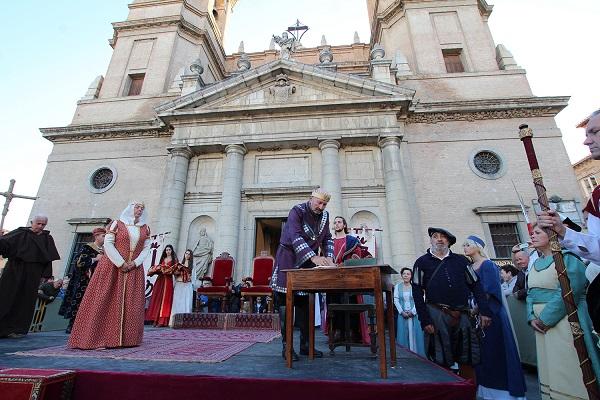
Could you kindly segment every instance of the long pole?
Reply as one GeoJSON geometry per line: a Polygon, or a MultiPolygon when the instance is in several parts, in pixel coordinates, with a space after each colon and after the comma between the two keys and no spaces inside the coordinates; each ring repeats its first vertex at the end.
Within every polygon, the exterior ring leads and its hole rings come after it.
{"type": "MultiPolygon", "coordinates": [[[[556,232],[550,228],[543,228],[549,238],[555,266],[557,272],[563,300],[567,312],[567,316],[571,329],[574,346],[576,350],[583,376],[583,382],[588,393],[589,399],[594,400],[600,399],[600,396],[598,392],[597,381],[585,344],[583,330],[581,329],[575,301],[566,269],[558,237],[556,232]]],[[[545,185],[544,187],[543,180],[532,141],[533,131],[525,124],[519,126],[519,137],[523,143],[533,178],[533,182],[538,196],[538,201],[543,211],[550,210],[545,185]]]]}

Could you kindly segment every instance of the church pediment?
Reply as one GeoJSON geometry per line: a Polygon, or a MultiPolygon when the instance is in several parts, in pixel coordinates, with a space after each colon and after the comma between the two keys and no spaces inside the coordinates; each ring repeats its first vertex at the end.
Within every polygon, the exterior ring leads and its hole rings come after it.
{"type": "Polygon", "coordinates": [[[398,102],[410,102],[415,94],[413,90],[382,82],[347,74],[338,73],[311,65],[303,64],[288,60],[277,60],[231,77],[162,105],[155,109],[159,116],[180,115],[190,112],[215,111],[225,112],[233,110],[254,110],[280,108],[295,106],[315,106],[324,105],[370,103],[375,101],[398,102]]]}

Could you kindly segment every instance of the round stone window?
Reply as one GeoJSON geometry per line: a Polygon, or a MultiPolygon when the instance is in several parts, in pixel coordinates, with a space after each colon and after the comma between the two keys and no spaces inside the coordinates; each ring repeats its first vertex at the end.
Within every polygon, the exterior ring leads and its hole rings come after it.
{"type": "Polygon", "coordinates": [[[488,179],[497,179],[504,175],[505,171],[505,164],[502,158],[497,152],[487,149],[481,149],[473,152],[469,160],[469,165],[474,173],[483,178],[488,179]]]}
{"type": "Polygon", "coordinates": [[[92,193],[101,193],[105,192],[111,188],[114,184],[117,176],[116,171],[114,168],[107,166],[102,166],[91,173],[89,177],[89,188],[92,193]]]}

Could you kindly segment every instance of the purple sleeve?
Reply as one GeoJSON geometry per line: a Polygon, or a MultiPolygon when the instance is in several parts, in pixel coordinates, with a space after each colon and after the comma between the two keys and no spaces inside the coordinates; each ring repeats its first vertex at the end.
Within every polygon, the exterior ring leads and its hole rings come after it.
{"type": "Polygon", "coordinates": [[[292,245],[294,252],[296,255],[296,265],[302,265],[312,257],[316,256],[315,252],[310,247],[303,238],[303,234],[301,210],[297,207],[294,207],[290,212],[286,223],[286,227],[292,238],[292,245]]]}

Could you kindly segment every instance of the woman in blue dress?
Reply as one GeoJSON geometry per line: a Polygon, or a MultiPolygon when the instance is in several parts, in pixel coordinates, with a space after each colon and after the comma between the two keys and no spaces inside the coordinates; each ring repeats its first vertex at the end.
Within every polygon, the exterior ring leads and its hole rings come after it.
{"type": "Polygon", "coordinates": [[[478,389],[478,397],[484,399],[524,399],[526,389],[524,377],[518,352],[507,312],[503,303],[503,296],[500,284],[499,269],[497,265],[487,258],[484,250],[485,244],[483,240],[473,235],[467,238],[463,245],[464,252],[472,261],[472,267],[478,275],[487,298],[492,315],[492,322],[490,326],[484,329],[481,340],[481,363],[475,367],[478,389]]]}
{"type": "Polygon", "coordinates": [[[412,288],[411,281],[412,273],[411,269],[404,267],[401,271],[402,282],[397,283],[394,287],[394,304],[399,314],[397,322],[396,339],[399,344],[424,357],[425,357],[424,344],[424,335],[417,314],[414,301],[412,295],[412,288]]]}

